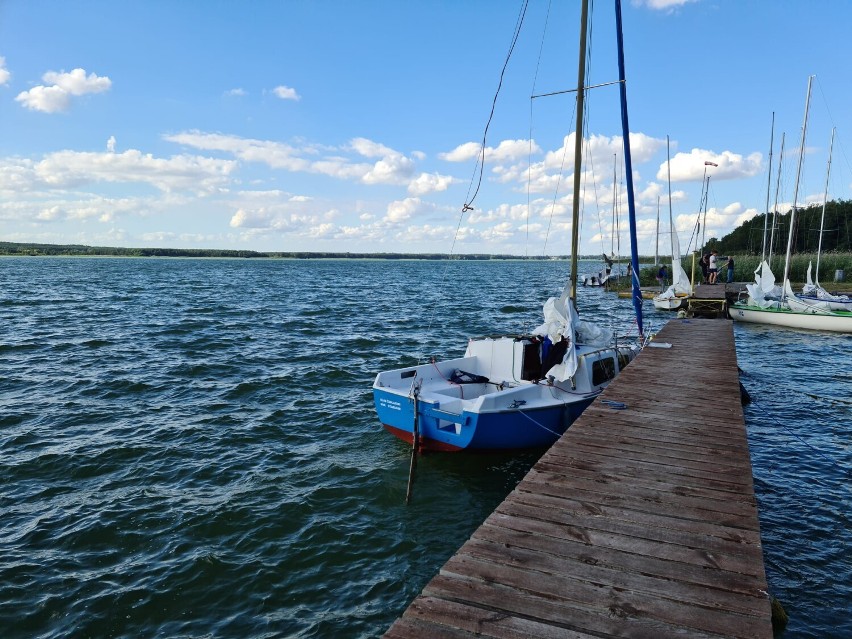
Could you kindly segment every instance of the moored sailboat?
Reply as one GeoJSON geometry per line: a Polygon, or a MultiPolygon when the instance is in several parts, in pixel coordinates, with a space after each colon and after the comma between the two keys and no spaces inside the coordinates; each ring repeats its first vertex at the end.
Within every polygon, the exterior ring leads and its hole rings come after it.
{"type": "MultiPolygon", "coordinates": [[[[669,174],[669,209],[670,243],[672,259],[672,284],[664,291],[653,298],[653,304],[657,310],[676,310],[684,306],[687,300],[693,293],[692,285],[682,266],[678,237],[673,220],[671,193],[671,180],[669,174]]],[[[670,175],[670,157],[667,162],[670,175]]],[[[668,148],[668,136],[667,138],[667,150],[668,148]]]]}
{"type": "MultiPolygon", "coordinates": [[[[463,357],[378,373],[373,385],[375,407],[380,421],[388,431],[418,448],[448,451],[540,447],[552,444],[633,358],[639,347],[615,344],[611,333],[580,319],[576,306],[579,227],[580,170],[582,157],[588,0],[582,0],[574,174],[571,279],[559,297],[550,297],[544,304],[544,323],[529,334],[470,339],[463,357]]],[[[616,1],[623,136],[628,192],[634,296],[640,340],[643,336],[635,222],[621,31],[620,2],[616,1]]]]}
{"type": "MultiPolygon", "coordinates": [[[[730,315],[734,320],[794,328],[837,332],[852,333],[852,310],[837,310],[818,298],[816,286],[811,282],[815,294],[812,298],[808,295],[798,296],[793,293],[789,278],[791,253],[793,244],[793,232],[795,227],[796,205],[806,138],[812,79],[809,77],[797,172],[789,228],[788,242],[782,286],[779,291],[774,285],[774,276],[765,260],[755,272],[756,283],[747,286],[748,300],[735,302],[730,308],[730,315]]],[[[810,280],[810,268],[808,278],[810,280]]]]}

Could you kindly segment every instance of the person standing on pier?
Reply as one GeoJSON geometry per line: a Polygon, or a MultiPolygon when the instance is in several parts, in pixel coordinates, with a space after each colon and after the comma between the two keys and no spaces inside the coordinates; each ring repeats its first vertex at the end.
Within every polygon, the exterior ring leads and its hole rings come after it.
{"type": "Polygon", "coordinates": [[[734,258],[729,255],[727,263],[727,283],[733,283],[734,279],[734,258]]]}
{"type": "Polygon", "coordinates": [[[659,270],[657,274],[656,278],[660,286],[661,293],[665,287],[667,279],[667,269],[666,265],[662,265],[659,270]]]}
{"type": "Polygon", "coordinates": [[[702,273],[702,283],[705,284],[709,283],[709,275],[708,270],[709,266],[709,260],[710,254],[708,253],[702,256],[699,262],[702,273]]]}
{"type": "Polygon", "coordinates": [[[717,260],[717,252],[714,248],[711,252],[709,260],[709,284],[716,284],[717,282],[718,271],[717,260]]]}

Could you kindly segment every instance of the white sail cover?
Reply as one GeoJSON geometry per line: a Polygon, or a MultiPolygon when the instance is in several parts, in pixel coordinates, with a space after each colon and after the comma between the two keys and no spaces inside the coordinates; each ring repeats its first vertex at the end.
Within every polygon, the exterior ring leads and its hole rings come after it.
{"type": "Polygon", "coordinates": [[[768,263],[764,260],[755,271],[755,284],[746,284],[746,288],[749,294],[751,304],[756,306],[767,307],[773,306],[777,303],[772,299],[766,298],[781,298],[781,288],[775,285],[775,277],[768,263]]]}
{"type": "Polygon", "coordinates": [[[549,337],[552,344],[558,344],[564,336],[569,342],[565,355],[561,363],[554,366],[547,372],[547,376],[552,376],[559,381],[564,381],[572,377],[577,370],[578,364],[576,349],[578,342],[587,345],[600,347],[610,345],[613,336],[612,332],[584,321],[580,320],[576,310],[568,298],[567,291],[559,298],[551,297],[544,303],[544,323],[534,330],[532,334],[549,337]]]}
{"type": "Polygon", "coordinates": [[[672,225],[671,233],[672,255],[672,285],[675,293],[690,295],[692,294],[692,287],[688,277],[683,268],[681,262],[681,256],[679,246],[679,239],[675,229],[672,225]]]}
{"type": "Polygon", "coordinates": [[[812,264],[809,262],[807,273],[807,281],[802,290],[804,296],[814,297],[821,302],[824,308],[835,310],[848,310],[852,309],[852,299],[846,295],[835,295],[831,293],[818,283],[813,281],[811,276],[812,264]]]}
{"type": "Polygon", "coordinates": [[[818,284],[815,284],[812,278],[812,262],[809,261],[806,277],[806,283],[803,287],[802,292],[806,295],[814,295],[818,294],[818,289],[821,288],[818,284]]]}
{"type": "Polygon", "coordinates": [[[690,281],[681,264],[681,259],[679,247],[679,239],[676,230],[672,226],[671,231],[672,263],[672,284],[663,292],[655,298],[661,300],[672,299],[686,295],[691,295],[693,292],[690,281]]]}

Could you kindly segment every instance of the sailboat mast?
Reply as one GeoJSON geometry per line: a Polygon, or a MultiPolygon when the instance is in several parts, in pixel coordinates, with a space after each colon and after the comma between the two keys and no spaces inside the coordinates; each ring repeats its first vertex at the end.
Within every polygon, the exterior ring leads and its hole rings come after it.
{"type": "Polygon", "coordinates": [[[588,13],[588,0],[582,0],[581,11],[577,97],[577,111],[575,137],[574,175],[573,194],[572,229],[571,270],[571,279],[570,298],[576,310],[578,270],[579,236],[579,216],[583,133],[583,120],[585,89],[585,72],[588,13]]]}
{"type": "Polygon", "coordinates": [[[820,229],[816,267],[815,282],[819,284],[819,271],[821,251],[822,241],[824,229],[824,221],[828,192],[834,139],[836,130],[835,126],[832,131],[829,154],[828,158],[827,171],[824,195],[824,200],[822,209],[820,229]]]}
{"type": "MultiPolygon", "coordinates": [[[[674,252],[674,231],[672,207],[671,182],[670,159],[670,144],[669,135],[667,135],[667,165],[668,187],[669,209],[670,237],[670,245],[672,253],[673,271],[672,275],[673,281],[675,276],[674,271],[675,271],[674,264],[675,259],[674,252]]],[[[659,197],[658,199],[658,226],[659,224],[659,197]]]]}
{"type": "MultiPolygon", "coordinates": [[[[790,261],[791,256],[794,232],[795,219],[797,208],[797,198],[805,147],[807,126],[808,120],[812,81],[814,76],[809,76],[808,83],[804,116],[797,169],[788,234],[787,252],[786,252],[784,272],[782,282],[786,282],[789,277],[790,261]]],[[[786,283],[783,288],[786,291],[786,283]]],[[[782,297],[786,297],[786,293],[782,297]]]]}
{"type": "Polygon", "coordinates": [[[642,309],[642,296],[640,287],[635,204],[633,181],[631,149],[630,151],[629,126],[627,104],[621,5],[620,0],[615,0],[615,10],[617,34],[619,78],[621,105],[622,133],[624,147],[625,171],[628,201],[628,211],[630,235],[632,274],[632,298],[636,316],[638,330],[640,337],[644,336],[642,309]]]}
{"type": "Polygon", "coordinates": [[[777,226],[778,200],[780,191],[781,174],[785,143],[786,132],[782,132],[782,137],[778,162],[778,168],[775,198],[773,208],[773,220],[770,235],[770,244],[768,257],[771,267],[772,255],[773,257],[774,237],[777,226]]]}
{"type": "Polygon", "coordinates": [[[658,201],[656,223],[656,232],[655,255],[655,260],[654,264],[657,265],[659,264],[659,232],[660,210],[660,196],[658,196],[658,201]]]}
{"type": "Polygon", "coordinates": [[[765,260],[766,250],[767,230],[769,214],[769,202],[771,186],[772,152],[773,154],[774,136],[774,124],[775,114],[773,110],[772,115],[772,121],[769,153],[767,175],[767,189],[764,226],[761,263],[765,260]]]}
{"type": "Polygon", "coordinates": [[[702,234],[702,243],[701,241],[702,249],[705,245],[706,231],[706,219],[709,197],[709,182],[711,176],[706,176],[706,187],[704,203],[703,221],[702,234]]]}
{"type": "Polygon", "coordinates": [[[617,205],[618,201],[617,194],[617,155],[614,153],[613,172],[613,193],[612,216],[611,243],[611,256],[615,257],[616,236],[618,227],[617,220],[617,205]]]}

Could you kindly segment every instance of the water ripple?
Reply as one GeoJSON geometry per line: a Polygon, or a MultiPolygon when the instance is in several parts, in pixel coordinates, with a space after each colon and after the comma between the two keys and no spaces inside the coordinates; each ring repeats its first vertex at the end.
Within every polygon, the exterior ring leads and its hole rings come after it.
{"type": "MultiPolygon", "coordinates": [[[[536,455],[424,456],[419,463],[413,506],[404,506],[410,448],[384,433],[374,417],[370,387],[376,371],[415,363],[427,355],[460,356],[470,335],[527,331],[541,322],[541,299],[560,292],[565,263],[307,261],[0,258],[0,356],[4,373],[0,388],[0,550],[0,624],[6,637],[372,637],[382,633],[535,461],[536,455]]],[[[795,334],[737,329],[738,357],[758,406],[747,411],[770,587],[786,604],[796,636],[841,636],[849,593],[849,405],[836,401],[849,397],[848,339],[820,346],[795,334]],[[822,399],[798,393],[801,384],[822,399]]],[[[581,290],[581,310],[623,334],[633,321],[629,302],[596,290],[581,290]]],[[[649,319],[658,326],[668,317],[650,310],[649,319]]]]}

